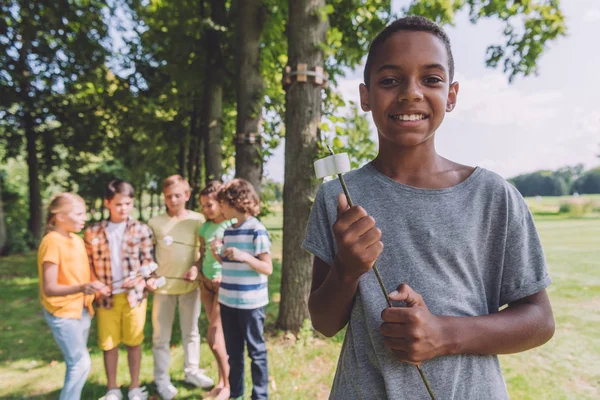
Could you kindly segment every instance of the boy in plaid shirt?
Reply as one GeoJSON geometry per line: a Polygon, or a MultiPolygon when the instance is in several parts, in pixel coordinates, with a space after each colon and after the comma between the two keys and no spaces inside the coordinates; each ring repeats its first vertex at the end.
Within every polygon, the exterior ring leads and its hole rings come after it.
{"type": "Polygon", "coordinates": [[[97,297],[98,335],[99,347],[103,350],[107,384],[106,400],[121,400],[123,396],[116,382],[116,377],[118,358],[118,346],[122,342],[126,345],[131,379],[128,396],[130,400],[145,400],[148,396],[144,388],[139,386],[139,378],[141,359],[141,344],[144,338],[143,334],[147,305],[145,289],[154,290],[156,281],[151,277],[146,283],[142,277],[130,278],[130,272],[137,272],[143,266],[153,262],[153,237],[151,229],[146,225],[129,217],[134,205],[134,189],[127,181],[113,180],[107,186],[104,202],[110,213],[109,219],[94,224],[85,230],[85,240],[91,268],[98,280],[112,288],[112,293],[107,297],[97,297]]]}

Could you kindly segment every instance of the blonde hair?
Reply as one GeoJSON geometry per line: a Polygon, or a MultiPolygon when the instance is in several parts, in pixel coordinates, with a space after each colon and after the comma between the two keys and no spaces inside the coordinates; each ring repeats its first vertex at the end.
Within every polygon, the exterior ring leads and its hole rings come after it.
{"type": "Polygon", "coordinates": [[[52,197],[48,206],[48,209],[46,225],[46,233],[47,233],[55,229],[55,219],[57,214],[62,213],[66,211],[75,203],[79,202],[85,206],[85,202],[79,195],[68,192],[60,193],[52,197]]]}
{"type": "Polygon", "coordinates": [[[260,199],[251,183],[241,178],[235,178],[222,186],[217,196],[217,200],[226,202],[240,212],[249,214],[256,217],[260,212],[260,199]]]}
{"type": "Polygon", "coordinates": [[[184,179],[181,175],[177,174],[167,177],[163,182],[162,187],[163,193],[168,187],[179,184],[183,185],[185,192],[188,194],[192,191],[189,184],[187,180],[184,179]]]}

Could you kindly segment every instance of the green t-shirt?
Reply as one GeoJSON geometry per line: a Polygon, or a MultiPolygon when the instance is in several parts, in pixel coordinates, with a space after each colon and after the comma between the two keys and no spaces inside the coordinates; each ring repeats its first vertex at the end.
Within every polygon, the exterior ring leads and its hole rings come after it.
{"type": "Polygon", "coordinates": [[[214,258],[210,249],[210,244],[213,239],[217,239],[222,240],[223,238],[225,229],[231,226],[234,220],[225,220],[217,225],[211,221],[207,221],[199,228],[198,235],[204,239],[205,247],[202,268],[202,273],[209,279],[213,279],[221,275],[221,264],[214,258]]]}

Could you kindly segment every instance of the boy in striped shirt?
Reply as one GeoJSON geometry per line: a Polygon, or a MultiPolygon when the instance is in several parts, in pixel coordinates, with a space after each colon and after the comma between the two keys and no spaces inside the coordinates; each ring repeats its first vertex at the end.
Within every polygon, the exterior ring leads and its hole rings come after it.
{"type": "Polygon", "coordinates": [[[222,265],[222,280],[219,292],[219,299],[223,328],[230,367],[229,379],[231,388],[231,398],[242,398],[244,387],[244,348],[247,344],[250,359],[253,385],[252,399],[268,399],[268,374],[267,351],[264,336],[265,307],[268,303],[268,277],[273,270],[270,252],[270,241],[265,227],[256,217],[260,211],[260,200],[252,185],[243,179],[234,179],[223,186],[218,196],[225,219],[236,219],[237,223],[225,230],[221,252],[219,242],[213,240],[211,247],[214,256],[222,265]]]}

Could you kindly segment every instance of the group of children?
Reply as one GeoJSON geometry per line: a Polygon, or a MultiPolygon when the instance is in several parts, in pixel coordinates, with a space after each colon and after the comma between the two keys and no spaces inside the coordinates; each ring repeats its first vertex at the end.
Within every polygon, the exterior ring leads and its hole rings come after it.
{"type": "MultiPolygon", "coordinates": [[[[338,179],[325,183],[318,192],[309,219],[303,248],[315,255],[309,306],[313,327],[329,337],[347,326],[330,399],[430,399],[434,393],[441,399],[508,399],[497,355],[519,352],[544,344],[555,333],[552,309],[545,290],[550,281],[537,231],[526,204],[515,188],[493,172],[452,162],[436,153],[434,138],[447,113],[456,107],[459,85],[454,79],[454,63],[449,38],[439,26],[423,17],[406,17],[393,22],[376,37],[369,48],[360,94],[362,110],[371,112],[379,136],[379,153],[372,162],[346,175],[347,187],[359,206],[349,206],[338,179]],[[371,271],[377,259],[382,280],[371,271]],[[389,296],[381,293],[380,284],[387,285],[389,296]]],[[[84,201],[72,194],[62,194],[49,205],[49,232],[40,245],[39,260],[44,314],[68,363],[63,398],[76,399],[91,365],[85,348],[94,294],[97,298],[100,347],[104,350],[110,395],[115,388],[116,346],[122,341],[128,347],[132,380],[130,398],[142,398],[138,378],[146,291],[155,290],[153,310],[153,347],[156,384],[163,399],[176,395],[168,374],[170,337],[175,307],[179,304],[184,347],[186,381],[205,387],[213,383],[198,370],[198,340],[199,290],[209,318],[208,340],[219,365],[219,381],[211,393],[221,398],[243,395],[244,345],[252,358],[253,399],[267,397],[267,361],[263,330],[268,276],[272,270],[267,232],[257,219],[258,199],[249,184],[237,179],[220,188],[210,185],[201,194],[204,217],[184,208],[190,190],[180,177],[167,178],[163,187],[168,213],[151,220],[148,227],[127,217],[133,203],[133,190],[123,182],[110,185],[106,200],[112,218],[89,228],[85,234],[91,266],[89,270],[83,241],[73,234],[83,228],[85,217],[84,201]],[[186,281],[173,279],[156,291],[156,280],[122,279],[152,261],[152,242],[161,276],[185,277],[186,281]],[[192,238],[199,231],[203,258],[197,262],[192,238]],[[171,248],[162,240],[171,235],[171,248]]]]}
{"type": "Polygon", "coordinates": [[[178,307],[184,357],[185,383],[210,390],[205,397],[220,400],[243,397],[244,388],[244,352],[246,345],[252,361],[253,399],[268,399],[268,377],[267,352],[264,337],[264,308],[268,302],[267,278],[272,272],[269,237],[265,228],[256,217],[260,211],[260,201],[252,185],[243,179],[235,179],[225,184],[213,180],[200,193],[201,214],[185,208],[191,195],[189,184],[178,174],[164,180],[162,187],[167,213],[149,219],[147,225],[130,217],[134,207],[134,189],[129,182],[114,180],[107,185],[104,201],[110,217],[86,228],[82,238],[76,234],[85,227],[86,209],[82,198],[72,193],[62,193],[52,198],[48,211],[47,232],[41,242],[38,253],[41,298],[45,317],[64,356],[67,369],[60,399],[79,399],[91,366],[87,345],[91,316],[97,314],[98,344],[103,353],[107,384],[106,400],[119,400],[124,398],[116,380],[119,344],[126,346],[131,380],[128,393],[129,400],[145,400],[149,394],[139,382],[148,292],[153,292],[152,319],[152,347],[156,388],[162,399],[173,399],[178,393],[169,376],[170,346],[175,312],[178,307]],[[205,308],[209,324],[207,337],[209,346],[217,361],[219,376],[216,384],[199,367],[200,346],[199,321],[201,302],[205,308]]]}

